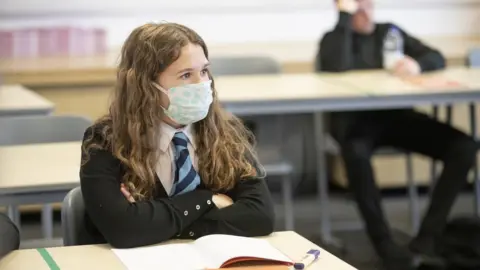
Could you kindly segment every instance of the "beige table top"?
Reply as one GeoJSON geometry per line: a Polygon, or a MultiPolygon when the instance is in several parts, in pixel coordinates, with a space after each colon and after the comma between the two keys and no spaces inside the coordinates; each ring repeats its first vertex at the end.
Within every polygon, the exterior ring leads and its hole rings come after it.
{"type": "Polygon", "coordinates": [[[323,80],[321,75],[311,73],[309,74],[291,74],[243,76],[232,76],[220,77],[215,80],[215,86],[219,95],[219,99],[223,102],[271,100],[271,99],[280,100],[292,100],[320,98],[338,98],[347,97],[364,96],[363,94],[341,85],[337,85],[323,80]]]}
{"type": "Polygon", "coordinates": [[[27,111],[42,111],[49,112],[54,109],[54,104],[34,92],[27,89],[19,85],[4,85],[0,87],[0,115],[3,113],[27,111]]]}
{"type": "MultiPolygon", "coordinates": [[[[61,270],[94,269],[111,270],[126,269],[110,249],[108,245],[88,245],[84,246],[49,248],[47,250],[61,270]]],[[[298,260],[302,258],[308,250],[319,247],[296,233],[290,231],[288,232],[277,232],[265,238],[274,246],[288,256],[293,260],[298,260]]],[[[48,270],[49,268],[36,249],[22,250],[13,252],[0,261],[0,270],[28,270],[32,269],[39,270],[48,270]]],[[[310,270],[322,270],[326,269],[331,270],[354,270],[355,268],[344,262],[330,253],[322,249],[319,260],[308,268],[310,270]]],[[[164,244],[181,242],[179,241],[169,241],[164,244]]]]}
{"type": "Polygon", "coordinates": [[[79,173],[81,153],[81,142],[70,142],[68,143],[59,143],[37,144],[14,146],[4,146],[0,147],[0,194],[21,191],[29,192],[27,191],[51,190],[57,187],[62,188],[72,186],[79,183],[79,173]]]}
{"type": "Polygon", "coordinates": [[[450,68],[443,71],[437,72],[432,74],[431,77],[435,76],[447,78],[469,87],[473,90],[480,90],[480,69],[476,68],[450,68]]]}
{"type": "Polygon", "coordinates": [[[376,96],[401,95],[409,95],[440,94],[462,92],[476,92],[480,91],[480,70],[467,68],[458,67],[456,68],[451,68],[441,71],[424,74],[418,76],[401,78],[394,76],[383,70],[375,71],[354,71],[342,73],[329,74],[325,74],[322,79],[332,84],[342,85],[350,89],[355,89],[361,92],[376,96]]]}

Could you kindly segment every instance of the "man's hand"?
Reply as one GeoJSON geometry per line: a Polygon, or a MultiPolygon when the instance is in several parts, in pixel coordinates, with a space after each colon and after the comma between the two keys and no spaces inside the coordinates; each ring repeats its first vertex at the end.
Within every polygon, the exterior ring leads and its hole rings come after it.
{"type": "Polygon", "coordinates": [[[397,62],[392,70],[395,75],[400,76],[408,76],[417,75],[421,73],[421,69],[417,61],[412,58],[408,56],[405,56],[405,57],[397,62]]]}
{"type": "Polygon", "coordinates": [[[215,204],[218,209],[221,209],[229,206],[233,204],[233,200],[229,197],[227,195],[221,194],[214,194],[212,198],[213,203],[215,204]]]}
{"type": "Polygon", "coordinates": [[[339,10],[340,11],[346,12],[350,14],[354,14],[359,8],[359,4],[357,0],[337,0],[337,7],[339,10]]]}

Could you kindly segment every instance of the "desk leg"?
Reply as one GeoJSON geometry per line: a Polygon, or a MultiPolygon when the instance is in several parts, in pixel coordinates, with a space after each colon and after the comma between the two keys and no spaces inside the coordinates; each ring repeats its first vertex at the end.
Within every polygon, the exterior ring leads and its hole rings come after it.
{"type": "Polygon", "coordinates": [[[329,200],[326,157],[325,136],[323,118],[323,114],[319,112],[314,114],[314,133],[316,152],[316,156],[318,164],[316,171],[317,171],[317,194],[320,205],[321,228],[321,237],[324,244],[333,246],[336,248],[341,248],[341,243],[332,236],[331,220],[329,200]]]}
{"type": "MultiPolygon", "coordinates": [[[[429,195],[431,195],[434,188],[436,184],[437,177],[436,176],[437,163],[435,159],[432,159],[431,162],[431,173],[430,171],[431,182],[429,188],[429,195]]],[[[439,109],[437,105],[434,105],[433,108],[432,116],[433,118],[438,120],[439,109]]]]}
{"type": "Polygon", "coordinates": [[[52,239],[53,237],[53,209],[51,205],[49,204],[44,204],[42,208],[41,218],[42,222],[42,227],[43,237],[46,239],[52,239]]]}
{"type": "MultiPolygon", "coordinates": [[[[473,172],[474,182],[474,201],[475,199],[474,208],[475,214],[480,217],[480,180],[478,176],[478,161],[476,158],[474,165],[473,172]]],[[[471,134],[474,139],[477,140],[476,114],[476,104],[474,103],[470,103],[469,108],[470,120],[470,124],[471,134]]]]}

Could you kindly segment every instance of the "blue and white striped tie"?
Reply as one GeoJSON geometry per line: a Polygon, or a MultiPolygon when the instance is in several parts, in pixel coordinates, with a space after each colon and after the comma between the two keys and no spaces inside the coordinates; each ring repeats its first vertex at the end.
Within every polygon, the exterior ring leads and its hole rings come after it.
{"type": "Polygon", "coordinates": [[[172,189],[171,196],[182,194],[196,189],[196,188],[200,183],[200,177],[194,168],[189,154],[188,147],[188,140],[186,136],[183,132],[177,132],[174,136],[172,141],[175,147],[175,162],[176,166],[174,182],[172,189]]]}

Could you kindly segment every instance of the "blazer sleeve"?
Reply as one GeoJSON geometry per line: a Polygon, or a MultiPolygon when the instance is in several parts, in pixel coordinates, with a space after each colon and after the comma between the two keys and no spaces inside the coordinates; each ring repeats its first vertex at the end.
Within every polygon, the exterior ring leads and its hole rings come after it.
{"type": "Polygon", "coordinates": [[[265,176],[262,169],[256,168],[260,175],[257,177],[240,180],[233,190],[225,194],[230,196],[234,202],[231,206],[220,209],[214,208],[197,221],[183,231],[178,238],[187,239],[194,239],[211,234],[226,234],[244,236],[250,237],[268,235],[274,231],[275,218],[273,201],[265,181],[265,176]]]}
{"type": "Polygon", "coordinates": [[[353,47],[352,38],[353,32],[351,28],[351,14],[344,12],[340,12],[338,22],[334,29],[324,35],[320,42],[319,47],[315,61],[315,71],[339,72],[346,71],[353,69],[353,47]]]}
{"type": "MultiPolygon", "coordinates": [[[[119,160],[112,155],[111,151],[103,150],[91,150],[88,161],[82,167],[80,173],[81,187],[87,214],[108,243],[117,248],[128,248],[158,243],[172,238],[183,231],[207,212],[213,208],[212,192],[207,190],[198,190],[170,198],[154,199],[132,203],[128,202],[120,190],[120,181],[122,177],[122,166],[119,160]]],[[[93,131],[91,127],[85,132],[84,139],[90,137],[93,131]]],[[[96,134],[94,138],[102,135],[96,134]]]]}
{"type": "Polygon", "coordinates": [[[399,29],[402,34],[404,41],[404,46],[405,54],[416,60],[420,66],[422,72],[425,72],[439,70],[445,68],[446,64],[443,55],[437,50],[433,48],[426,45],[418,39],[410,35],[403,30],[396,26],[395,27],[399,29]]]}

